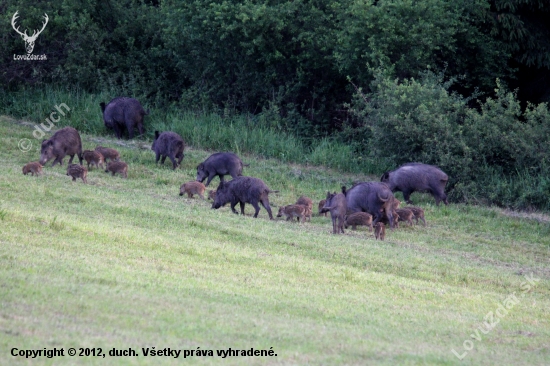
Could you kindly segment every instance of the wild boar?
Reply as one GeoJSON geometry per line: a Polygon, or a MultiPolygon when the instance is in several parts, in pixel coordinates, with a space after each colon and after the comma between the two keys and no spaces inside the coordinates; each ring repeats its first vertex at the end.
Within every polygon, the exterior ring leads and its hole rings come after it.
{"type": "Polygon", "coordinates": [[[422,208],[414,206],[406,206],[408,207],[403,207],[410,210],[413,212],[415,220],[417,225],[420,218],[423,222],[424,226],[426,226],[425,216],[424,211],[422,208]]]}
{"type": "Polygon", "coordinates": [[[76,164],[69,164],[67,170],[67,174],[65,175],[72,177],[72,181],[76,181],[77,178],[81,178],[83,181],[83,183],[87,183],[87,172],[88,172],[86,167],[76,164]]]}
{"type": "Polygon", "coordinates": [[[372,215],[365,212],[357,212],[352,214],[345,217],[344,226],[347,229],[350,225],[352,228],[355,231],[357,226],[367,226],[371,233],[373,229],[372,220],[372,215]]]}
{"type": "Polygon", "coordinates": [[[208,199],[210,199],[214,201],[216,196],[216,190],[209,190],[208,195],[208,199]]]}
{"type": "Polygon", "coordinates": [[[431,193],[435,199],[437,206],[442,201],[447,205],[448,201],[444,190],[448,180],[448,176],[440,169],[436,166],[419,163],[408,163],[394,170],[384,173],[381,178],[381,181],[387,184],[392,192],[401,191],[407,204],[411,204],[410,195],[415,191],[431,193]]]}
{"type": "Polygon", "coordinates": [[[197,194],[200,198],[204,200],[204,192],[206,188],[205,187],[202,183],[195,181],[191,181],[181,185],[179,195],[182,196],[187,192],[188,198],[192,198],[194,194],[197,194]]]}
{"type": "Polygon", "coordinates": [[[104,102],[100,103],[105,126],[109,129],[114,129],[117,138],[121,139],[126,129],[128,132],[128,138],[131,139],[134,137],[134,129],[137,128],[142,136],[144,132],[143,121],[144,116],[149,114],[149,110],[145,111],[137,99],[126,97],[118,97],[111,100],[106,106],[104,102]]]}
{"type": "Polygon", "coordinates": [[[42,170],[43,166],[38,162],[30,162],[23,166],[22,171],[24,175],[26,175],[31,172],[31,176],[37,175],[42,175],[43,171],[42,170]]]}
{"type": "Polygon", "coordinates": [[[347,208],[349,213],[362,212],[367,212],[373,216],[373,224],[375,224],[382,219],[383,213],[387,216],[390,228],[394,228],[393,219],[393,206],[395,203],[393,194],[386,184],[378,182],[362,182],[355,185],[347,191],[345,187],[342,187],[342,190],[345,195],[347,203],[347,208]]]}
{"type": "Polygon", "coordinates": [[[282,217],[284,214],[286,217],[286,221],[293,220],[295,216],[298,220],[303,222],[305,220],[305,216],[307,207],[303,205],[293,204],[292,205],[282,206],[279,209],[279,213],[278,211],[277,217],[282,217]]]}
{"type": "Polygon", "coordinates": [[[310,221],[311,221],[312,212],[313,202],[311,199],[306,196],[300,196],[296,202],[296,204],[297,204],[305,206],[306,210],[305,214],[307,219],[310,221]]]}
{"type": "Polygon", "coordinates": [[[385,224],[381,222],[378,222],[378,223],[374,225],[374,231],[375,239],[378,239],[384,241],[385,235],[385,224]]]}
{"type": "Polygon", "coordinates": [[[111,172],[113,177],[117,173],[119,173],[123,178],[127,178],[127,174],[128,166],[125,162],[121,161],[112,161],[107,164],[107,167],[105,171],[106,173],[111,172]]]}
{"type": "Polygon", "coordinates": [[[224,175],[230,175],[234,179],[237,177],[242,175],[243,166],[245,166],[237,155],[229,152],[214,153],[203,162],[197,166],[197,181],[202,182],[207,179],[205,186],[208,186],[214,177],[217,175],[222,183],[224,180],[224,175]]]}
{"type": "Polygon", "coordinates": [[[48,161],[55,157],[55,159],[52,164],[52,168],[56,163],[63,164],[63,159],[66,155],[70,156],[69,164],[71,164],[75,155],[77,155],[81,166],[82,164],[82,145],[80,136],[77,130],[71,127],[65,127],[55,132],[51,138],[47,140],[43,140],[41,147],[41,151],[40,164],[44,166],[48,161]]]}
{"type": "Polygon", "coordinates": [[[94,151],[96,151],[103,155],[104,159],[104,162],[107,163],[109,158],[112,161],[118,161],[120,157],[120,153],[116,150],[115,149],[101,146],[97,146],[94,151]]]}
{"type": "Polygon", "coordinates": [[[83,158],[83,159],[87,161],[87,166],[89,170],[90,168],[90,164],[92,164],[92,166],[96,166],[98,169],[100,165],[103,170],[104,168],[104,159],[103,155],[99,152],[95,150],[94,151],[90,150],[86,150],[82,152],[83,158]]]}
{"type": "Polygon", "coordinates": [[[237,213],[235,209],[236,204],[239,203],[241,210],[241,214],[244,215],[245,202],[251,204],[255,209],[254,217],[257,218],[260,208],[258,204],[259,202],[266,209],[271,220],[273,220],[272,213],[268,197],[269,193],[279,192],[270,190],[264,182],[260,179],[252,177],[240,176],[228,182],[220,182],[212,208],[217,209],[230,202],[232,212],[237,213]]]}
{"type": "Polygon", "coordinates": [[[344,194],[335,192],[333,193],[327,192],[326,202],[321,211],[326,212],[330,211],[333,227],[333,234],[344,233],[344,218],[346,214],[347,208],[346,197],[344,194]]]}
{"type": "MultiPolygon", "coordinates": [[[[399,223],[400,219],[398,214],[396,210],[394,209],[392,209],[393,223],[393,228],[399,228],[399,223]]],[[[382,208],[381,213],[382,215],[380,221],[386,225],[390,225],[390,222],[388,217],[385,211],[382,208]]]]}
{"type": "Polygon", "coordinates": [[[313,205],[313,201],[309,198],[306,196],[302,196],[304,195],[300,196],[296,202],[296,204],[304,205],[308,207],[310,209],[312,209],[313,205]]]}
{"type": "Polygon", "coordinates": [[[411,227],[413,224],[412,220],[414,216],[414,213],[410,210],[406,208],[401,208],[403,209],[397,209],[396,212],[399,217],[399,221],[408,222],[411,227]]]}
{"type": "Polygon", "coordinates": [[[159,131],[155,131],[155,137],[151,149],[155,152],[156,156],[156,163],[158,163],[161,156],[162,156],[161,164],[164,164],[166,157],[169,157],[172,162],[174,170],[179,166],[184,157],[184,149],[185,145],[184,141],[181,136],[174,132],[163,132],[159,134],[159,131]]]}
{"type": "Polygon", "coordinates": [[[327,212],[322,212],[322,208],[324,207],[326,200],[324,200],[324,199],[320,201],[318,205],[318,213],[320,217],[322,215],[326,217],[327,216],[327,212]]]}

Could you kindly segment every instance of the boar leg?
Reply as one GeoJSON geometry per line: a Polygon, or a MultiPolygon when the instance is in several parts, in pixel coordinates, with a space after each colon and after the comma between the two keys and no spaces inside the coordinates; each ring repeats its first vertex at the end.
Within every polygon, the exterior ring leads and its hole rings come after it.
{"type": "MultiPolygon", "coordinates": [[[[245,203],[241,201],[238,203],[240,204],[241,214],[244,215],[245,215],[244,211],[245,203]]],[[[259,212],[259,206],[258,208],[256,203],[255,209],[257,206],[256,215],[253,217],[256,217],[258,212],[259,212]]]]}
{"type": "Polygon", "coordinates": [[[162,155],[161,162],[161,164],[164,164],[167,156],[166,155],[162,155]]]}
{"type": "Polygon", "coordinates": [[[160,153],[156,153],[156,163],[158,164],[160,157],[160,153]]]}
{"type": "Polygon", "coordinates": [[[128,125],[126,126],[128,131],[129,137],[129,139],[133,139],[134,135],[134,130],[133,125],[131,122],[126,124],[128,125]]]}
{"type": "Polygon", "coordinates": [[[206,183],[205,186],[208,186],[212,180],[212,179],[217,175],[213,173],[209,173],[209,175],[206,183]]]}
{"type": "Polygon", "coordinates": [[[53,167],[56,163],[60,163],[58,164],[63,165],[63,158],[57,157],[56,158],[53,162],[51,166],[53,167]]]}
{"type": "Polygon", "coordinates": [[[182,153],[178,153],[178,155],[176,155],[176,158],[178,158],[178,165],[180,165],[182,160],[183,160],[184,156],[184,154],[182,153]]]}
{"type": "Polygon", "coordinates": [[[267,211],[271,221],[272,219],[273,221],[273,217],[271,208],[267,199],[261,199],[260,201],[262,205],[266,210],[267,211]]]}
{"type": "Polygon", "coordinates": [[[333,234],[336,234],[337,232],[336,226],[337,226],[336,220],[336,216],[331,215],[332,224],[333,228],[333,234]]]}
{"type": "Polygon", "coordinates": [[[413,204],[411,200],[410,201],[410,196],[412,193],[412,192],[408,190],[404,190],[403,192],[404,200],[409,204],[413,204]]]}
{"type": "Polygon", "coordinates": [[[238,213],[235,209],[235,207],[237,203],[238,202],[231,202],[231,206],[230,207],[233,213],[238,214],[238,213]]]}
{"type": "Polygon", "coordinates": [[[117,121],[114,121],[113,126],[117,139],[121,139],[122,137],[122,133],[121,128],[117,121]]]}
{"type": "Polygon", "coordinates": [[[178,164],[174,156],[172,155],[169,156],[169,157],[172,162],[173,166],[174,171],[177,168],[178,164]]]}
{"type": "Polygon", "coordinates": [[[257,202],[251,202],[251,203],[255,210],[255,213],[253,217],[256,218],[257,218],[258,214],[260,210],[260,207],[257,202]]]}

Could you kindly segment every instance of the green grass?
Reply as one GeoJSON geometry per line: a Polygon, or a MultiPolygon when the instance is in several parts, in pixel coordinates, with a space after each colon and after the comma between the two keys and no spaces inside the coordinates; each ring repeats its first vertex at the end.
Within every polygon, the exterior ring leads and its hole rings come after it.
{"type": "MultiPolygon", "coordinates": [[[[195,178],[197,164],[209,155],[207,151],[189,148],[179,170],[172,171],[169,164],[156,166],[147,141],[117,141],[94,135],[82,134],[84,149],[100,144],[117,148],[129,166],[128,180],[93,169],[88,175],[88,185],[65,176],[65,167],[45,167],[42,177],[22,176],[21,166],[40,157],[31,127],[7,117],[0,117],[0,352],[0,365],[25,364],[198,364],[371,365],[541,365],[550,363],[550,226],[545,215],[537,215],[538,220],[507,216],[497,209],[463,205],[435,207],[431,196],[415,194],[411,197],[425,209],[428,226],[404,227],[388,233],[384,242],[376,241],[365,228],[332,236],[330,218],[314,216],[310,224],[269,220],[263,207],[257,220],[252,217],[252,206],[246,205],[246,217],[232,214],[228,207],[212,210],[209,202],[178,196],[180,184],[195,178]],[[141,356],[113,358],[73,357],[27,360],[10,356],[12,347],[23,349],[101,347],[105,353],[112,348],[137,350],[141,356]],[[171,348],[184,350],[259,349],[273,348],[278,357],[231,358],[197,357],[176,360],[163,357],[143,357],[141,347],[171,348]],[[469,335],[513,292],[520,300],[487,335],[482,333],[479,341],[469,335]],[[527,273],[541,279],[523,298],[520,286],[527,273]],[[450,350],[463,353],[463,341],[472,339],[474,347],[461,362],[450,350]],[[21,138],[28,138],[35,146],[26,154],[17,148],[21,138]]],[[[242,154],[247,164],[244,174],[261,178],[278,193],[269,196],[274,206],[291,203],[304,193],[315,200],[356,180],[377,179],[313,166],[293,165],[242,154]]]]}

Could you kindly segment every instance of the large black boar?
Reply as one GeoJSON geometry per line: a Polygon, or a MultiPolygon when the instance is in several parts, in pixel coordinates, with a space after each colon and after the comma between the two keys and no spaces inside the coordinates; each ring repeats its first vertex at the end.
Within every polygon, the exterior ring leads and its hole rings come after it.
{"type": "Polygon", "coordinates": [[[207,178],[208,178],[205,186],[208,186],[214,177],[218,175],[222,183],[224,180],[224,175],[231,175],[233,179],[242,175],[242,170],[244,165],[239,157],[232,153],[224,152],[222,153],[217,153],[213,154],[202,163],[197,166],[197,181],[202,182],[207,178]]]}
{"type": "Polygon", "coordinates": [[[386,184],[378,182],[363,182],[353,186],[353,187],[346,191],[346,187],[342,187],[342,190],[346,197],[347,206],[347,210],[350,214],[356,212],[366,212],[372,215],[374,218],[373,224],[377,223],[382,219],[384,212],[390,222],[390,228],[393,228],[393,212],[394,197],[392,192],[386,184]]]}
{"type": "Polygon", "coordinates": [[[344,228],[345,216],[347,211],[347,207],[346,196],[341,193],[337,194],[336,192],[333,193],[327,192],[327,195],[324,207],[322,208],[321,213],[328,212],[330,211],[333,227],[333,234],[344,233],[344,228]]]}
{"type": "Polygon", "coordinates": [[[266,209],[271,220],[273,220],[272,212],[269,203],[268,194],[278,192],[270,190],[264,182],[260,179],[252,177],[248,177],[240,176],[228,182],[220,182],[212,208],[217,209],[228,203],[231,203],[231,210],[236,214],[235,206],[239,202],[241,210],[241,214],[244,215],[245,202],[251,204],[255,209],[254,217],[257,218],[260,208],[258,204],[259,202],[266,209]]]}
{"type": "Polygon", "coordinates": [[[434,197],[438,206],[441,201],[448,205],[447,197],[444,190],[448,180],[448,176],[440,169],[436,166],[419,163],[408,163],[392,171],[386,172],[381,176],[381,181],[388,185],[392,192],[401,191],[407,204],[413,204],[410,200],[410,195],[416,191],[431,193],[434,197]]]}
{"type": "Polygon", "coordinates": [[[184,141],[181,136],[174,132],[163,132],[159,135],[159,131],[155,131],[155,136],[154,141],[151,148],[155,152],[156,156],[156,164],[162,155],[161,163],[164,164],[166,157],[169,157],[173,164],[174,171],[181,162],[184,157],[184,148],[185,146],[184,141]],[[178,159],[176,162],[176,158],[178,159]]]}
{"type": "Polygon", "coordinates": [[[127,130],[129,139],[133,139],[135,127],[139,130],[140,135],[144,134],[143,121],[144,116],[149,114],[149,110],[145,111],[139,102],[135,98],[122,97],[118,97],[111,100],[106,106],[104,102],[100,103],[105,126],[109,129],[114,129],[116,135],[118,139],[121,139],[125,129],[127,130]]]}
{"type": "Polygon", "coordinates": [[[71,164],[75,155],[77,155],[81,166],[82,164],[82,145],[80,136],[76,129],[70,127],[66,127],[55,132],[53,136],[47,140],[43,140],[41,147],[41,156],[39,161],[41,165],[43,165],[50,160],[55,157],[52,167],[58,162],[61,166],[63,163],[63,159],[66,155],[70,156],[69,164],[71,164]]]}

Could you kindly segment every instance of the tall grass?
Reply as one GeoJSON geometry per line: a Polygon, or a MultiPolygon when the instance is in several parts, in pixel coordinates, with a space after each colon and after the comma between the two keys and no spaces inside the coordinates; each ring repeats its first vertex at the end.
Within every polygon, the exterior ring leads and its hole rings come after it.
{"type": "MultiPolygon", "coordinates": [[[[144,109],[151,108],[151,114],[145,117],[146,137],[151,139],[155,130],[163,131],[170,130],[179,133],[188,144],[196,148],[220,151],[233,151],[239,154],[244,153],[254,154],[266,158],[275,158],[285,162],[289,162],[325,166],[351,172],[359,172],[365,174],[378,174],[382,168],[377,161],[358,157],[350,146],[331,138],[327,138],[307,144],[296,136],[279,130],[243,115],[224,117],[214,113],[200,114],[182,110],[176,105],[160,108],[144,104],[144,109]]],[[[0,92],[0,102],[3,106],[3,113],[35,123],[43,123],[57,106],[64,102],[71,110],[58,123],[58,127],[69,125],[85,133],[104,135],[113,135],[104,127],[99,103],[108,101],[117,95],[116,92],[104,92],[97,94],[88,93],[81,90],[56,87],[49,87],[41,89],[26,89],[16,92],[0,92]]]]}
{"type": "MultiPolygon", "coordinates": [[[[356,153],[366,148],[343,143],[336,138],[326,138],[306,142],[295,136],[255,119],[251,119],[244,115],[223,116],[215,113],[196,113],[182,109],[175,105],[159,107],[145,103],[143,107],[152,109],[145,121],[146,134],[145,139],[152,139],[155,130],[163,131],[170,130],[178,133],[184,138],[187,144],[195,148],[216,151],[232,151],[238,154],[251,154],[266,158],[274,158],[287,163],[295,163],[333,168],[345,172],[366,174],[378,176],[393,166],[391,159],[356,153]]],[[[24,89],[16,92],[0,91],[1,113],[34,123],[43,124],[55,107],[64,103],[70,108],[69,112],[56,123],[56,127],[71,126],[85,133],[112,136],[114,132],[105,130],[99,103],[108,101],[120,93],[115,90],[106,91],[96,94],[88,93],[76,88],[47,87],[47,88],[24,89]]],[[[493,168],[487,168],[484,175],[476,177],[476,181],[460,182],[450,190],[449,195],[454,201],[475,202],[508,207],[516,209],[539,209],[550,211],[550,180],[548,176],[548,170],[535,174],[527,172],[518,172],[512,176],[506,175],[493,168]]]]}

